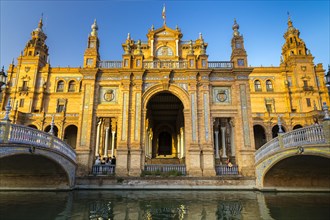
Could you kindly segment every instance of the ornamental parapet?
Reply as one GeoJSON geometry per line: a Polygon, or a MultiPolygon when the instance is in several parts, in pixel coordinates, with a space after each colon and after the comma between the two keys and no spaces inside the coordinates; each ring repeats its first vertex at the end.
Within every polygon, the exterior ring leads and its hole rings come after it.
{"type": "MultiPolygon", "coordinates": [[[[174,69],[187,69],[188,67],[188,62],[185,60],[181,61],[163,60],[158,60],[156,61],[143,61],[142,65],[144,69],[161,69],[165,68],[174,69]]],[[[232,69],[233,67],[233,62],[229,61],[208,61],[207,65],[208,69],[232,69]]],[[[105,69],[119,69],[123,67],[122,62],[123,61],[99,61],[97,65],[98,68],[105,69]]]]}

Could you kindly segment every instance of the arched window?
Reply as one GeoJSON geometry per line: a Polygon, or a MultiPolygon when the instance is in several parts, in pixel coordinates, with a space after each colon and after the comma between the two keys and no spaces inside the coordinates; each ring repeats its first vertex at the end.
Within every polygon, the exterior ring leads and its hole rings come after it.
{"type": "Polygon", "coordinates": [[[273,90],[273,86],[271,80],[267,80],[266,83],[266,89],[268,92],[272,92],[273,90]]]}
{"type": "Polygon", "coordinates": [[[58,82],[56,92],[64,92],[64,80],[63,82],[62,80],[58,82]]]}
{"type": "Polygon", "coordinates": [[[74,82],[73,80],[69,82],[68,92],[75,92],[75,89],[76,85],[75,80],[74,82]]]}
{"type": "Polygon", "coordinates": [[[256,93],[258,91],[262,91],[261,86],[261,84],[259,80],[255,80],[254,85],[256,93]]]}

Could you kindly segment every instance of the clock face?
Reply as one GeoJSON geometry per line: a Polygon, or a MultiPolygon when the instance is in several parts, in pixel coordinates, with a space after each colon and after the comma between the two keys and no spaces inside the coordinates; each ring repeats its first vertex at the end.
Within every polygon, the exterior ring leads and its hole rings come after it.
{"type": "Polygon", "coordinates": [[[94,42],[90,42],[90,48],[94,48],[95,44],[94,42]]]}
{"type": "Polygon", "coordinates": [[[244,60],[243,59],[239,59],[237,60],[238,66],[244,66],[244,60]]]}
{"type": "Polygon", "coordinates": [[[236,44],[236,48],[241,48],[241,45],[238,41],[236,44]]]}

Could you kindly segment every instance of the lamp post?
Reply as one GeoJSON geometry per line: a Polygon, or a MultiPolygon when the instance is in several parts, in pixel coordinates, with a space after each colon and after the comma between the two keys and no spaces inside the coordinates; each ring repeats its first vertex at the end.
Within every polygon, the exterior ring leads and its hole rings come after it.
{"type": "Polygon", "coordinates": [[[3,86],[6,84],[7,76],[5,73],[4,68],[3,66],[0,72],[0,93],[3,89],[3,86]]]}
{"type": "Polygon", "coordinates": [[[329,97],[330,95],[330,65],[328,65],[328,71],[326,75],[325,74],[326,88],[327,86],[329,97]]]}

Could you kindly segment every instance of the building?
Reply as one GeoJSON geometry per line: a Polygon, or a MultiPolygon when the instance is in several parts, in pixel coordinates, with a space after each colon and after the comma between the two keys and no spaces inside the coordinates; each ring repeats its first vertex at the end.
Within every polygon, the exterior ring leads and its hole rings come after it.
{"type": "Polygon", "coordinates": [[[102,61],[99,52],[98,26],[95,20],[92,25],[81,67],[52,67],[48,60],[48,48],[41,18],[36,29],[32,31],[31,37],[17,61],[17,65],[11,64],[8,69],[7,87],[2,91],[1,109],[4,115],[4,108],[10,99],[13,106],[11,118],[14,123],[21,124],[49,132],[52,119],[55,123],[54,134],[76,149],[78,164],[78,176],[84,176],[90,173],[96,157],[117,157],[116,176],[139,176],[148,164],[180,164],[184,166],[189,176],[216,176],[215,165],[223,164],[230,160],[239,170],[240,175],[253,177],[255,174],[254,151],[278,133],[278,123],[282,122],[284,131],[311,124],[321,109],[321,102],[330,102],[324,80],[324,71],[322,65],[314,66],[313,57],[299,37],[299,31],[294,28],[289,18],[288,29],[284,36],[286,41],[282,49],[283,60],[279,67],[248,67],[247,53],[244,48],[244,38],[239,32],[239,25],[234,21],[231,45],[232,49],[230,60],[225,62],[209,61],[206,51],[208,46],[201,33],[196,40],[186,41],[182,39],[183,34],[178,27],[173,29],[165,25],[157,29],[152,26],[148,31],[146,41],[133,40],[129,34],[122,46],[124,52],[120,61],[102,61]]]}

